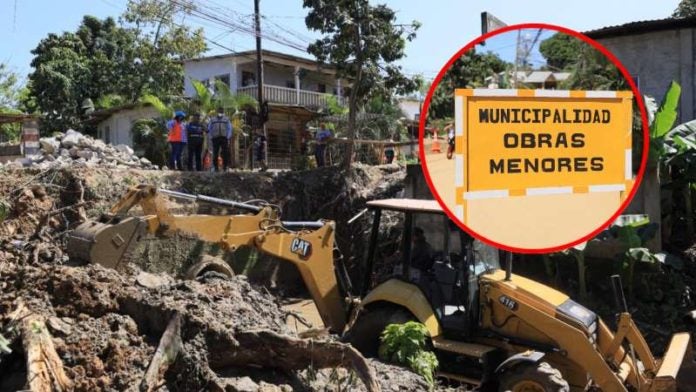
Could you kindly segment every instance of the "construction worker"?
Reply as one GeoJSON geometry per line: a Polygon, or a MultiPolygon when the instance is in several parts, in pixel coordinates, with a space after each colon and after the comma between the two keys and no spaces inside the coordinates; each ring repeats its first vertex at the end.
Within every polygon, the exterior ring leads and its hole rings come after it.
{"type": "Polygon", "coordinates": [[[186,131],[188,154],[188,170],[202,171],[202,153],[205,135],[207,131],[201,122],[199,113],[194,113],[191,120],[186,127],[186,131]],[[194,161],[195,163],[195,169],[194,166],[194,161]]]}
{"type": "Polygon", "coordinates": [[[181,157],[183,152],[183,149],[187,142],[185,129],[186,125],[184,122],[186,115],[183,111],[176,111],[173,119],[168,121],[167,125],[168,135],[168,141],[171,147],[171,153],[169,163],[170,170],[183,170],[183,166],[181,157]]]}
{"type": "Polygon", "coordinates": [[[223,171],[227,170],[229,166],[229,147],[233,132],[232,125],[228,117],[224,113],[224,108],[218,107],[216,116],[209,120],[208,129],[210,145],[212,145],[212,161],[216,171],[218,171],[217,159],[220,154],[223,161],[223,171]]]}
{"type": "Polygon", "coordinates": [[[325,123],[321,123],[319,130],[317,130],[315,138],[316,142],[315,155],[317,167],[321,167],[325,166],[325,162],[326,148],[328,142],[332,137],[331,131],[327,128],[325,123]]]}

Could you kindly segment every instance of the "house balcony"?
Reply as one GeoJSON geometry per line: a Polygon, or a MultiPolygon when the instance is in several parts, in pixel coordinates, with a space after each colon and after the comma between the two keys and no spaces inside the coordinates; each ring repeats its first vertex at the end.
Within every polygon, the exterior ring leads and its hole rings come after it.
{"type": "MultiPolygon", "coordinates": [[[[331,94],[277,86],[264,84],[263,89],[263,93],[264,99],[271,103],[277,103],[291,105],[296,105],[308,107],[327,107],[327,96],[331,96],[331,94]]],[[[256,98],[258,94],[258,87],[255,85],[251,85],[237,88],[237,93],[244,93],[256,98]]],[[[345,105],[346,101],[345,97],[335,96],[338,100],[339,104],[345,105]]]]}

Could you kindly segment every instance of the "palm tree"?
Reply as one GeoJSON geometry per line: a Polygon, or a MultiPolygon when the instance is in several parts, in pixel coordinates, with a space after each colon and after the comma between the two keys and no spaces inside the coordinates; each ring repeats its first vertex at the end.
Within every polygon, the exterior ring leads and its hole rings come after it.
{"type": "MultiPolygon", "coordinates": [[[[197,80],[191,79],[191,82],[196,94],[193,98],[193,104],[196,111],[203,112],[202,120],[204,121],[214,115],[219,107],[223,108],[227,117],[241,124],[243,117],[243,109],[248,107],[252,108],[258,112],[259,105],[256,99],[246,94],[236,94],[232,93],[228,85],[220,80],[216,80],[214,86],[214,92],[201,82],[197,80]]],[[[235,159],[235,155],[239,148],[239,141],[240,129],[233,133],[232,147],[230,148],[232,153],[231,158],[234,163],[235,159]]]]}
{"type": "MultiPolygon", "coordinates": [[[[167,132],[166,123],[173,117],[175,110],[173,106],[166,104],[155,95],[146,94],[140,98],[139,103],[148,104],[157,110],[159,117],[155,118],[143,118],[135,121],[132,129],[134,149],[139,156],[144,156],[154,164],[162,166],[166,164],[168,147],[167,138],[167,132]]],[[[183,109],[186,106],[181,105],[183,109]]]]}

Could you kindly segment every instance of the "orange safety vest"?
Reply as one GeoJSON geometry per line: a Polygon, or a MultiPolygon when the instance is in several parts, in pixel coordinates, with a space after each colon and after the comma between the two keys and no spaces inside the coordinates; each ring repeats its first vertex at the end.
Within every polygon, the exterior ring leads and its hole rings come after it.
{"type": "Polygon", "coordinates": [[[169,129],[168,137],[168,141],[171,142],[181,142],[182,140],[182,133],[183,129],[182,125],[183,124],[176,121],[174,121],[170,130],[169,129]]]}

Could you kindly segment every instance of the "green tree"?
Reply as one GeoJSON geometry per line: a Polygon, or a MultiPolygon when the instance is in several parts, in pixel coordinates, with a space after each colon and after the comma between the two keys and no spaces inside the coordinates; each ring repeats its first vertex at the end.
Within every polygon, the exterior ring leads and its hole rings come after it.
{"type": "Polygon", "coordinates": [[[539,47],[539,51],[545,59],[547,64],[553,69],[562,70],[577,62],[580,50],[581,41],[575,37],[564,33],[556,33],[544,41],[542,41],[539,47]]]}
{"type": "Polygon", "coordinates": [[[431,99],[428,114],[428,120],[448,118],[452,118],[454,115],[453,95],[456,88],[475,88],[485,86],[485,79],[488,77],[494,77],[509,68],[507,63],[498,57],[496,54],[489,52],[480,54],[473,49],[468,51],[455,61],[437,85],[431,99]]]}
{"type": "Polygon", "coordinates": [[[674,11],[672,15],[674,17],[680,18],[684,18],[694,16],[696,16],[696,0],[681,0],[677,7],[674,11]]]}
{"type": "Polygon", "coordinates": [[[620,90],[629,88],[628,84],[618,68],[602,53],[588,44],[582,42],[579,47],[577,61],[568,67],[568,71],[571,73],[570,77],[561,84],[562,88],[570,89],[589,90],[620,90]]]}
{"type": "Polygon", "coordinates": [[[84,116],[83,103],[88,99],[100,105],[135,102],[144,94],[152,94],[162,97],[181,94],[183,87],[183,70],[181,60],[199,55],[206,49],[202,31],[180,26],[174,23],[175,18],[188,12],[163,1],[145,0],[134,0],[129,2],[128,8],[118,23],[112,18],[101,19],[86,15],[75,32],[66,32],[60,35],[50,34],[40,42],[32,52],[34,72],[29,75],[28,85],[29,93],[24,96],[23,103],[27,106],[35,106],[37,111],[44,116],[44,124],[51,130],[71,127],[81,129],[81,121],[84,116]]]}
{"type": "Polygon", "coordinates": [[[19,94],[18,79],[17,74],[9,70],[8,69],[6,64],[0,62],[0,108],[7,108],[16,107],[18,95],[19,94]]]}
{"type": "Polygon", "coordinates": [[[180,22],[195,8],[192,1],[185,0],[177,2],[161,0],[133,0],[128,2],[128,7],[121,18],[121,24],[135,34],[137,45],[137,55],[132,63],[131,70],[135,76],[131,81],[129,88],[130,98],[134,100],[146,93],[154,94],[159,96],[180,95],[183,89],[184,74],[181,61],[185,59],[194,58],[205,52],[207,48],[202,28],[194,29],[180,22]]]}
{"type": "MultiPolygon", "coordinates": [[[[303,7],[310,9],[304,23],[309,29],[318,31],[324,36],[308,46],[308,52],[314,55],[319,61],[329,63],[336,67],[338,76],[348,79],[351,83],[349,102],[349,114],[347,138],[352,141],[355,137],[356,118],[359,107],[373,96],[380,95],[386,96],[392,93],[405,94],[418,88],[417,81],[406,76],[400,66],[393,63],[404,57],[405,42],[413,40],[420,24],[416,21],[406,25],[396,23],[396,13],[385,5],[370,5],[367,0],[346,1],[304,0],[303,7]]],[[[344,167],[350,167],[353,154],[353,143],[348,143],[344,159],[344,167]]]]}

